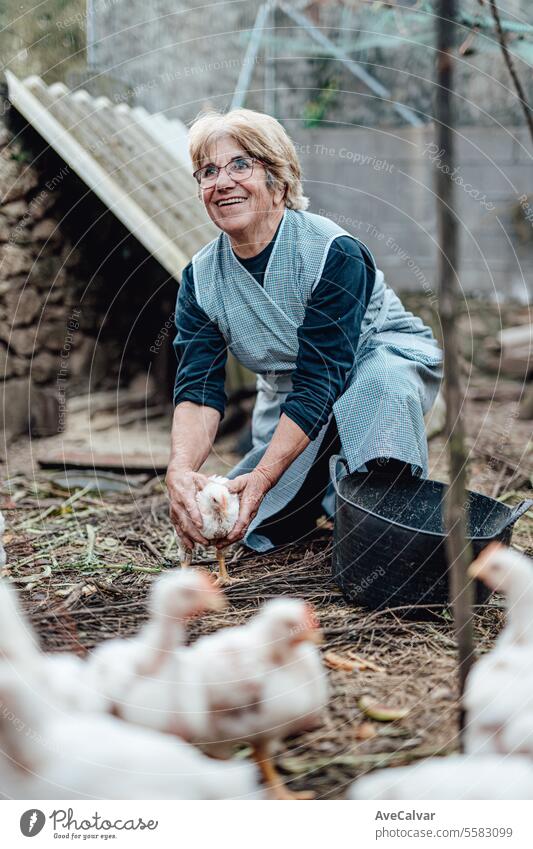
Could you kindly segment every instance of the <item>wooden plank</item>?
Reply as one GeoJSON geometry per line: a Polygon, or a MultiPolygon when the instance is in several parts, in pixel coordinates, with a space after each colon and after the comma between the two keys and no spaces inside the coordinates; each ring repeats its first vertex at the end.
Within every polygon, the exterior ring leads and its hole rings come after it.
{"type": "Polygon", "coordinates": [[[528,324],[504,329],[498,334],[498,343],[499,347],[503,348],[507,346],[516,346],[514,345],[524,346],[528,345],[530,349],[533,345],[533,324],[528,324]]]}
{"type": "Polygon", "coordinates": [[[38,457],[38,462],[41,468],[80,469],[107,469],[116,471],[131,472],[164,473],[167,469],[170,453],[164,452],[152,453],[146,452],[145,454],[138,452],[132,454],[115,452],[103,453],[87,450],[66,449],[54,452],[50,451],[38,457]]]}

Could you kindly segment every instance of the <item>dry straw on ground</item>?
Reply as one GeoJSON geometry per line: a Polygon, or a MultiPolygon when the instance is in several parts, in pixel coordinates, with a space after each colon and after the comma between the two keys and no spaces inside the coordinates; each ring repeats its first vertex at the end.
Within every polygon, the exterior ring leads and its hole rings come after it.
{"type": "MultiPolygon", "coordinates": [[[[422,621],[404,620],[401,610],[370,612],[346,606],[331,579],[331,533],[318,529],[310,538],[263,556],[245,556],[229,568],[238,581],[228,589],[230,605],[223,614],[212,614],[193,624],[191,637],[247,620],[264,600],[282,594],[304,598],[314,604],[326,639],[322,650],[353,663],[354,669],[329,669],[332,695],[323,727],[288,741],[278,755],[278,764],[295,789],[312,789],[319,798],[338,797],[354,777],[377,767],[404,764],[429,755],[450,753],[457,748],[457,707],[455,695],[455,648],[449,613],[440,611],[422,621]],[[358,705],[362,695],[393,708],[409,708],[406,717],[387,723],[370,720],[358,705]]],[[[43,474],[31,480],[20,475],[7,483],[0,494],[9,529],[6,535],[8,558],[7,575],[14,580],[46,651],[68,650],[83,654],[105,638],[134,635],[146,617],[145,600],[150,583],[162,569],[176,567],[176,545],[169,521],[166,491],[157,479],[132,486],[129,492],[100,494],[85,487],[71,491],[60,489],[43,474]]],[[[476,628],[479,651],[487,649],[502,623],[501,602],[497,602],[476,612],[476,628]]],[[[524,532],[530,535],[526,519],[524,532]]]]}
{"type": "MultiPolygon", "coordinates": [[[[278,755],[278,764],[295,789],[312,789],[319,798],[342,796],[348,781],[373,768],[403,764],[433,754],[445,754],[457,749],[456,654],[450,615],[442,611],[420,621],[406,620],[399,609],[374,613],[346,606],[331,579],[331,534],[324,529],[305,540],[264,556],[246,556],[229,569],[239,581],[228,589],[230,605],[224,614],[211,614],[195,624],[191,637],[246,620],[265,599],[283,594],[305,598],[314,604],[325,635],[324,654],[329,663],[331,651],[341,658],[346,669],[329,669],[332,695],[323,727],[288,741],[278,755]],[[369,717],[359,706],[362,696],[393,709],[408,708],[407,716],[384,724],[369,717]]],[[[26,439],[10,446],[4,484],[0,489],[0,507],[6,518],[7,575],[14,580],[46,651],[73,650],[81,655],[106,638],[134,635],[146,617],[145,599],[151,581],[163,569],[177,566],[175,537],[168,518],[168,500],[162,481],[137,476],[123,492],[98,491],[80,479],[78,487],[60,488],[58,474],[33,471],[35,447],[26,439]]],[[[496,362],[496,371],[489,375],[485,341],[495,339],[501,327],[529,322],[529,307],[476,303],[475,308],[467,303],[460,321],[463,345],[470,488],[500,499],[511,507],[532,494],[533,476],[531,421],[522,419],[518,411],[528,384],[503,377],[496,362]]],[[[503,622],[502,601],[497,599],[488,606],[477,609],[475,619],[477,651],[487,651],[503,622]]],[[[446,481],[447,453],[443,436],[430,442],[430,477],[446,481]]],[[[533,556],[533,517],[530,513],[517,523],[512,543],[533,556]]],[[[408,306],[429,321],[433,316],[424,298],[411,298],[408,306]]]]}

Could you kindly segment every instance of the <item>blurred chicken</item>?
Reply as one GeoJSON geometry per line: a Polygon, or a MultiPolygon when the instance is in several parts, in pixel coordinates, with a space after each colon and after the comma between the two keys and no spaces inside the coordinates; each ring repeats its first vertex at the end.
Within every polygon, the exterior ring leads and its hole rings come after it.
{"type": "Polygon", "coordinates": [[[44,654],[38,646],[38,641],[31,625],[20,609],[16,593],[6,580],[0,580],[0,662],[5,661],[12,668],[17,670],[19,675],[26,680],[35,682],[36,686],[45,683],[52,696],[67,709],[100,710],[104,707],[103,699],[91,686],[87,679],[85,662],[74,654],[64,653],[44,654]]]}
{"type": "Polygon", "coordinates": [[[533,606],[533,562],[523,555],[498,543],[493,543],[485,549],[469,568],[469,575],[483,580],[492,590],[500,590],[506,594],[507,621],[492,650],[479,659],[469,674],[463,701],[467,712],[467,722],[465,730],[465,747],[467,752],[478,754],[501,753],[499,754],[526,753],[533,757],[533,625],[531,613],[533,606]]]}
{"type": "MultiPolygon", "coordinates": [[[[110,703],[114,714],[124,720],[176,735],[203,748],[216,757],[229,758],[236,743],[249,742],[254,746],[254,755],[269,788],[277,798],[296,798],[285,789],[272,764],[272,745],[288,736],[311,728],[319,723],[322,710],[327,702],[327,678],[314,642],[319,634],[311,607],[303,602],[289,599],[277,599],[267,603],[246,625],[226,628],[200,639],[190,647],[179,647],[168,655],[151,676],[131,675],[121,698],[115,697],[110,703]]],[[[179,574],[186,576],[196,574],[187,570],[179,574]]]]}
{"type": "Polygon", "coordinates": [[[4,567],[6,563],[6,557],[5,550],[3,546],[3,537],[5,530],[5,520],[3,515],[0,510],[0,568],[4,567]]]}
{"type": "Polygon", "coordinates": [[[356,781],[348,791],[348,798],[356,800],[416,800],[433,799],[438,800],[533,799],[533,766],[527,758],[516,756],[502,758],[496,755],[472,756],[458,756],[443,758],[433,758],[412,766],[377,771],[356,781]]]}
{"type": "Polygon", "coordinates": [[[533,646],[533,618],[530,613],[533,608],[533,560],[517,551],[494,541],[485,548],[469,568],[469,575],[482,580],[490,589],[504,593],[506,598],[507,619],[506,624],[495,645],[495,650],[511,644],[533,646]]]}
{"type": "MultiPolygon", "coordinates": [[[[204,537],[209,540],[217,541],[225,538],[233,528],[239,515],[239,495],[230,492],[227,486],[228,479],[214,474],[208,480],[204,488],[197,493],[196,501],[202,517],[203,525],[201,531],[204,537]]],[[[225,549],[217,549],[217,559],[219,566],[219,574],[218,581],[221,586],[231,583],[225,563],[225,549]]],[[[193,551],[185,548],[178,538],[178,546],[181,565],[185,567],[191,565],[193,551]]]]}
{"type": "Polygon", "coordinates": [[[210,759],[183,741],[145,729],[124,723],[110,716],[57,711],[51,702],[51,694],[37,689],[25,681],[4,661],[0,661],[0,797],[20,799],[86,799],[224,799],[261,798],[255,770],[249,763],[223,764],[210,759]]]}
{"type": "MultiPolygon", "coordinates": [[[[102,708],[102,701],[87,685],[84,674],[85,667],[83,661],[75,655],[66,653],[44,654],[39,648],[37,638],[31,625],[20,609],[16,592],[6,580],[0,580],[0,660],[5,660],[18,669],[20,675],[36,682],[46,681],[49,688],[65,707],[102,708]]],[[[4,518],[0,512],[0,559],[5,565],[5,554],[1,544],[1,536],[4,530],[4,518]]]]}
{"type": "MultiPolygon", "coordinates": [[[[132,683],[144,676],[156,676],[163,663],[184,640],[186,621],[206,610],[220,610],[225,604],[225,599],[206,573],[194,570],[183,572],[173,572],[156,580],[152,587],[149,603],[150,617],[137,636],[127,639],[112,639],[99,646],[87,660],[70,653],[45,654],[40,651],[33,629],[20,610],[15,591],[4,581],[0,581],[0,657],[18,669],[21,676],[38,684],[44,682],[54,698],[66,709],[89,711],[105,711],[127,699],[132,683]]],[[[157,688],[152,698],[158,700],[157,688]]]]}
{"type": "Polygon", "coordinates": [[[203,747],[208,752],[220,757],[229,756],[236,742],[248,742],[253,746],[255,759],[272,795],[279,799],[302,798],[309,794],[293,794],[286,789],[272,762],[273,746],[289,735],[302,732],[318,725],[328,697],[327,677],[316,645],[320,636],[312,608],[301,600],[277,599],[269,602],[244,626],[224,629],[198,640],[187,653],[187,662],[200,678],[205,689],[208,733],[203,736],[192,734],[189,739],[203,747]]]}
{"type": "Polygon", "coordinates": [[[142,686],[142,680],[146,677],[149,690],[149,708],[156,709],[159,700],[164,699],[164,669],[168,662],[174,663],[174,651],[184,643],[187,621],[209,610],[222,610],[226,603],[224,597],[206,573],[198,570],[186,570],[166,574],[155,581],[152,587],[148,605],[150,618],[135,637],[127,639],[116,638],[105,642],[97,647],[87,661],[88,676],[92,682],[94,689],[101,693],[111,707],[127,719],[128,705],[135,689],[142,686]]]}

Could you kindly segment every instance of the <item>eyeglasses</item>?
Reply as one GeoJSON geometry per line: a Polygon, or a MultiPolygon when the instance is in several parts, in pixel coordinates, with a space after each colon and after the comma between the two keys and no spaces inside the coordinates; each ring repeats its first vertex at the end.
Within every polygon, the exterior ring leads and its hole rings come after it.
{"type": "MultiPolygon", "coordinates": [[[[223,167],[227,174],[234,180],[238,182],[242,181],[253,175],[254,162],[262,162],[252,157],[235,157],[223,167]]],[[[211,163],[194,172],[193,175],[202,189],[214,186],[217,181],[221,168],[211,163]]]]}

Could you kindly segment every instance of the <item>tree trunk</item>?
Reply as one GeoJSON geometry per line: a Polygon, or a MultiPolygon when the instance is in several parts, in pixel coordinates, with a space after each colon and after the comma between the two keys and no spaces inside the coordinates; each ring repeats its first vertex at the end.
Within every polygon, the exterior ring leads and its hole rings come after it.
{"type": "MultiPolygon", "coordinates": [[[[444,391],[447,409],[446,429],[450,471],[450,485],[447,492],[445,507],[447,535],[446,547],[450,580],[450,599],[453,606],[459,657],[459,683],[462,697],[466,677],[471,664],[473,647],[471,583],[466,573],[471,559],[470,547],[466,541],[466,482],[467,460],[462,419],[463,395],[458,357],[459,337],[457,327],[458,303],[460,288],[456,270],[458,266],[458,236],[454,202],[454,184],[449,176],[454,170],[453,60],[452,55],[455,28],[456,0],[437,0],[437,51],[435,115],[437,142],[441,158],[437,165],[436,176],[439,249],[438,275],[439,279],[440,314],[444,343],[444,391]]],[[[464,716],[461,710],[461,732],[464,724],[464,716]]]]}

